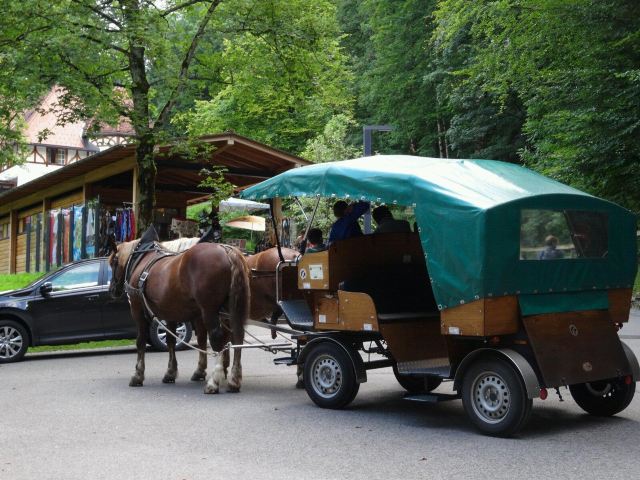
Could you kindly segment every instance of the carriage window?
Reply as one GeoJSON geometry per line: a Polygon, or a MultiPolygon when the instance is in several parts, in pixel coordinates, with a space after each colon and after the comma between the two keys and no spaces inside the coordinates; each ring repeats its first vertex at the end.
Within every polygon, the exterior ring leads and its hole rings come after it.
{"type": "Polygon", "coordinates": [[[549,260],[583,258],[601,258],[606,257],[608,250],[608,215],[602,212],[569,210],[521,210],[520,246],[520,260],[549,260]]]}

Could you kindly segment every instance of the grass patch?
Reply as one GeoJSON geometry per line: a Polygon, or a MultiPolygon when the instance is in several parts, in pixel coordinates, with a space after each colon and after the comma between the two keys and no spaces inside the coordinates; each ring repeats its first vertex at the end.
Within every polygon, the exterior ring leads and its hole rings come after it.
{"type": "Polygon", "coordinates": [[[23,273],[21,274],[16,274],[0,275],[0,291],[10,290],[17,289],[24,287],[30,284],[45,274],[43,273],[23,273]]]}
{"type": "Polygon", "coordinates": [[[47,345],[29,348],[28,353],[37,353],[61,351],[78,350],[94,349],[116,347],[123,347],[135,345],[135,340],[131,339],[125,340],[111,340],[87,342],[67,345],[57,345],[47,346],[47,345]]]}

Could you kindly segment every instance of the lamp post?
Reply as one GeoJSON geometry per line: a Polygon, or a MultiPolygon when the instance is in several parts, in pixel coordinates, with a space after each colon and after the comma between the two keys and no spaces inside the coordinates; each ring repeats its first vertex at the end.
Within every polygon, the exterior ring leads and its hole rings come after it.
{"type": "MultiPolygon", "coordinates": [[[[389,132],[395,129],[390,125],[365,125],[363,128],[363,137],[364,157],[373,155],[372,140],[372,131],[389,132]]],[[[365,234],[369,234],[372,230],[371,219],[371,214],[370,209],[364,216],[364,226],[365,234]]]]}

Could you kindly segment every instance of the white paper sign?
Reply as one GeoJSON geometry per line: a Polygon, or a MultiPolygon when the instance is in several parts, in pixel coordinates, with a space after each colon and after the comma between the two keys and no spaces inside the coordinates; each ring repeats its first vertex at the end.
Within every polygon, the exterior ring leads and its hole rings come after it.
{"type": "Polygon", "coordinates": [[[312,264],[314,265],[309,265],[309,269],[310,279],[315,280],[321,280],[324,278],[323,275],[323,268],[322,264],[312,264]]]}

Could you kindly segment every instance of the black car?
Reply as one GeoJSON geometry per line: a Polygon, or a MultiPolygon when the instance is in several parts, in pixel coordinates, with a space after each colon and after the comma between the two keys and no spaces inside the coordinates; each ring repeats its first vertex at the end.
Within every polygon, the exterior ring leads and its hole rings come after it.
{"type": "MultiPolygon", "coordinates": [[[[0,363],[16,362],[23,358],[29,346],[69,344],[87,341],[136,338],[137,332],[135,323],[131,316],[126,296],[114,300],[108,292],[111,273],[106,257],[72,263],[41,278],[26,288],[0,293],[0,363]]],[[[149,341],[155,348],[166,350],[166,330],[153,321],[150,328],[149,341]]],[[[190,324],[178,324],[177,334],[182,341],[178,347],[185,348],[191,338],[192,330],[190,324]]]]}

